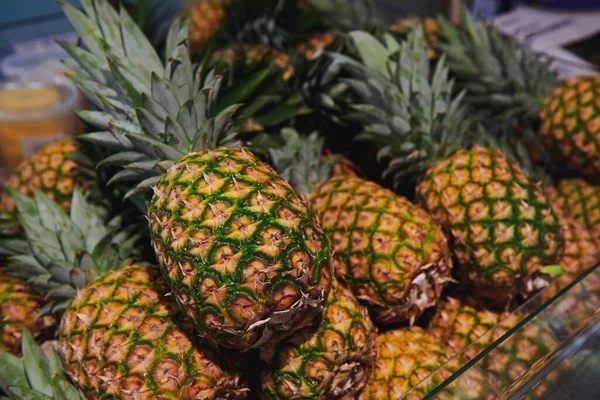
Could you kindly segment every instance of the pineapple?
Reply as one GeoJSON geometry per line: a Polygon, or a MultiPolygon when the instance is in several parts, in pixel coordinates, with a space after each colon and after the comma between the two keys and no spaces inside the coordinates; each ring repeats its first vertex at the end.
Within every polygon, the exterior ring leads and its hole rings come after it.
{"type": "Polygon", "coordinates": [[[441,229],[425,211],[392,192],[364,179],[343,174],[337,175],[331,173],[339,161],[332,156],[322,162],[323,140],[315,133],[303,138],[290,128],[281,132],[285,142],[283,149],[271,150],[271,157],[275,166],[292,184],[298,191],[308,197],[309,206],[315,213],[333,248],[335,270],[337,277],[348,284],[356,296],[370,306],[376,322],[384,325],[407,321],[411,323],[427,308],[435,305],[446,283],[450,281],[452,266],[446,239],[441,229]]]}
{"type": "MultiPolygon", "coordinates": [[[[598,251],[598,242],[584,226],[574,219],[566,216],[559,208],[559,203],[555,202],[555,211],[561,223],[563,237],[565,238],[565,249],[559,263],[564,270],[564,274],[557,278],[552,285],[552,290],[547,290],[542,293],[543,300],[548,300],[563,290],[583,274],[587,272],[600,258],[598,251]]],[[[556,320],[563,322],[563,329],[568,332],[576,332],[581,326],[582,321],[595,313],[600,306],[600,277],[594,273],[586,275],[584,280],[578,283],[561,296],[560,302],[552,307],[552,312],[557,314],[556,320]]]]}
{"type": "MultiPolygon", "coordinates": [[[[561,342],[560,338],[554,333],[546,321],[536,319],[530,321],[521,327],[492,351],[488,353],[481,363],[481,370],[488,372],[489,384],[499,392],[507,389],[511,386],[523,379],[545,363],[545,359],[555,350],[561,342]]],[[[522,316],[518,314],[512,314],[501,320],[498,326],[489,333],[489,341],[493,342],[499,339],[518,323],[522,316]]],[[[535,390],[539,396],[545,392],[553,380],[542,382],[535,390]]]]}
{"type": "Polygon", "coordinates": [[[546,146],[560,156],[572,168],[587,176],[595,178],[600,165],[600,74],[570,78],[552,90],[546,97],[539,115],[540,121],[539,135],[546,146]]]}
{"type": "Polygon", "coordinates": [[[47,303],[39,312],[43,315],[50,311],[62,314],[58,338],[58,351],[67,375],[83,392],[87,398],[151,399],[156,398],[243,398],[245,391],[237,373],[225,370],[210,346],[194,340],[176,324],[178,309],[172,297],[166,297],[167,287],[156,269],[146,268],[130,262],[137,256],[136,246],[138,226],[133,225],[118,232],[120,217],[105,223],[101,216],[103,212],[86,201],[79,191],[74,192],[70,217],[55,203],[38,190],[35,201],[13,191],[20,218],[30,250],[27,254],[9,258],[14,268],[10,271],[26,278],[34,290],[48,294],[47,303]]]}
{"type": "MultiPolygon", "coordinates": [[[[501,314],[479,311],[456,301],[451,301],[446,304],[430,328],[435,334],[449,330],[441,339],[445,349],[451,357],[461,346],[471,344],[448,364],[443,367],[454,373],[458,366],[463,365],[491,344],[500,340],[499,344],[447,386],[435,391],[435,384],[446,379],[447,373],[443,369],[429,377],[418,385],[407,397],[414,393],[422,393],[421,399],[425,394],[442,399],[497,399],[501,394],[519,387],[519,383],[543,366],[561,342],[545,320],[539,319],[531,320],[510,335],[504,338],[509,329],[514,328],[524,316],[519,313],[501,314]],[[477,318],[485,315],[484,319],[477,318]]],[[[555,370],[534,388],[537,398],[542,398],[557,375],[566,371],[569,366],[565,365],[555,370]]],[[[531,398],[530,393],[525,398],[531,398]]]]}
{"type": "Polygon", "coordinates": [[[459,261],[463,278],[469,281],[478,292],[486,295],[507,297],[516,290],[520,294],[530,294],[548,285],[548,278],[541,272],[545,265],[556,261],[562,250],[563,241],[558,221],[540,187],[531,181],[517,164],[508,160],[501,152],[482,147],[476,146],[470,149],[457,151],[450,157],[433,165],[426,173],[417,187],[417,201],[433,214],[451,235],[454,246],[453,251],[459,261]]]}
{"type": "Polygon", "coordinates": [[[427,212],[392,192],[364,179],[338,175],[319,185],[311,195],[309,203],[317,215],[332,244],[334,252],[334,265],[337,276],[348,282],[359,299],[364,300],[373,307],[375,318],[379,323],[386,324],[408,320],[411,324],[427,308],[435,305],[446,283],[450,281],[452,267],[445,235],[427,212]]]}
{"type": "Polygon", "coordinates": [[[335,280],[325,310],[315,326],[302,331],[282,342],[260,348],[262,397],[266,399],[322,399],[339,398],[353,395],[361,390],[371,372],[375,360],[376,344],[376,330],[369,317],[367,310],[359,304],[350,291],[335,280]]]}
{"type": "Polygon", "coordinates": [[[126,197],[139,197],[148,203],[147,217],[152,243],[163,274],[177,302],[194,323],[201,336],[219,345],[243,351],[279,340],[310,324],[323,307],[330,290],[332,275],[329,245],[313,214],[286,181],[249,151],[239,148],[225,148],[235,144],[231,116],[239,106],[231,105],[214,116],[213,111],[222,78],[212,73],[193,69],[187,48],[187,26],[176,21],[169,33],[166,52],[169,61],[164,65],[144,36],[124,12],[119,15],[102,0],[83,3],[84,14],[66,3],[62,6],[85,44],[106,41],[106,47],[88,46],[89,50],[70,45],[65,46],[79,64],[83,77],[77,83],[102,111],[80,112],[81,116],[91,124],[111,131],[111,135],[93,133],[86,135],[86,139],[115,152],[104,161],[123,169],[112,178],[112,182],[126,182],[132,186],[126,197]],[[104,20],[96,19],[96,9],[101,9],[104,20]],[[117,34],[118,39],[105,34],[108,30],[117,34]],[[127,46],[130,40],[135,40],[136,47],[127,46]],[[95,71],[94,76],[84,71],[95,71]]]}
{"type": "MultiPolygon", "coordinates": [[[[67,210],[70,208],[73,189],[77,186],[83,189],[89,188],[92,184],[92,179],[83,174],[81,166],[77,161],[70,159],[70,155],[78,151],[79,147],[75,141],[67,138],[48,144],[39,150],[19,166],[14,174],[9,177],[5,187],[15,189],[26,195],[32,195],[34,188],[42,190],[46,195],[55,200],[67,210]]],[[[6,192],[0,195],[0,215],[14,217],[15,209],[14,201],[6,192]]]]}
{"type": "Polygon", "coordinates": [[[454,362],[447,363],[450,359],[439,341],[419,327],[415,326],[408,328],[393,330],[379,334],[377,338],[377,356],[374,370],[365,387],[358,397],[358,400],[394,400],[402,398],[411,399],[421,399],[453,373],[457,366],[454,362]],[[436,371],[435,377],[429,379],[426,385],[420,385],[408,394],[406,393],[436,371]]]}
{"type": "Polygon", "coordinates": [[[0,350],[10,352],[18,356],[21,348],[22,335],[23,329],[29,329],[34,338],[42,340],[52,335],[53,331],[57,324],[56,318],[52,315],[46,315],[39,318],[37,315],[44,305],[44,301],[43,297],[33,292],[26,283],[19,279],[4,274],[0,271],[0,350]]]}
{"type": "Polygon", "coordinates": [[[600,188],[588,183],[582,179],[573,178],[561,180],[557,185],[549,188],[547,194],[550,201],[556,208],[562,211],[565,215],[574,219],[590,231],[596,241],[600,240],[600,188]]]}
{"type": "Polygon", "coordinates": [[[54,350],[47,355],[40,346],[38,347],[29,331],[24,330],[21,349],[25,357],[20,359],[9,353],[0,350],[0,364],[4,368],[0,368],[0,388],[7,396],[2,398],[15,399],[54,399],[85,400],[86,398],[66,377],[59,358],[54,350]]]}
{"type": "Polygon", "coordinates": [[[476,309],[470,306],[463,304],[457,299],[449,297],[437,309],[429,324],[428,332],[440,341],[448,352],[448,356],[451,357],[465,350],[462,357],[466,356],[469,360],[474,357],[492,342],[489,334],[484,339],[480,339],[486,333],[497,325],[500,320],[500,315],[491,311],[484,309],[476,309]],[[471,346],[474,342],[477,344],[471,346]]]}
{"type": "Polygon", "coordinates": [[[176,305],[173,299],[165,296],[169,290],[157,270],[132,265],[111,272],[79,290],[73,301],[67,308],[62,318],[59,331],[59,352],[67,374],[89,398],[153,399],[158,398],[197,399],[245,399],[245,390],[240,384],[239,377],[224,370],[219,364],[217,354],[208,346],[199,344],[197,340],[179,328],[175,321],[176,305]]]}
{"type": "Polygon", "coordinates": [[[288,184],[253,155],[242,149],[216,149],[188,155],[166,173],[156,187],[148,213],[152,241],[156,254],[177,298],[201,331],[223,346],[243,349],[260,345],[270,337],[269,324],[279,331],[296,330],[310,322],[328,293],[330,281],[330,250],[324,235],[318,228],[313,215],[288,184]],[[241,273],[243,278],[235,277],[241,273]]]}
{"type": "Polygon", "coordinates": [[[459,275],[462,283],[471,289],[476,297],[506,304],[517,295],[528,296],[551,283],[545,266],[556,263],[563,246],[559,223],[539,185],[528,178],[521,168],[498,150],[476,144],[487,140],[485,133],[475,128],[466,116],[466,108],[461,104],[462,95],[452,97],[452,81],[447,80],[448,70],[441,58],[430,78],[427,57],[423,49],[423,31],[419,26],[402,46],[388,35],[384,44],[365,32],[355,32],[351,34],[362,60],[358,62],[340,54],[333,55],[335,67],[352,77],[343,80],[356,98],[355,110],[347,118],[354,120],[360,118],[366,122],[359,139],[366,140],[378,149],[379,157],[388,166],[383,175],[391,176],[396,187],[416,185],[416,202],[433,215],[442,226],[453,246],[453,252],[459,264],[459,275]]]}
{"type": "MultiPolygon", "coordinates": [[[[435,395],[441,398],[474,399],[491,399],[506,391],[511,390],[539,368],[545,365],[546,358],[551,356],[561,340],[548,324],[549,317],[545,316],[528,322],[506,338],[454,382],[435,395]]],[[[430,323],[429,332],[440,340],[450,357],[459,354],[453,361],[458,365],[465,364],[490,345],[500,339],[519,323],[524,316],[522,312],[500,314],[485,310],[477,309],[461,303],[455,299],[449,298],[447,302],[440,308],[430,323]]],[[[533,391],[539,399],[545,393],[558,374],[565,372],[569,366],[564,365],[554,371],[539,383],[533,391]]],[[[430,386],[429,380],[439,379],[436,373],[417,388],[430,386]]],[[[529,394],[525,398],[529,398],[533,395],[529,394]]]]}
{"type": "Polygon", "coordinates": [[[596,171],[600,164],[600,108],[597,100],[600,95],[600,75],[584,76],[567,79],[564,83],[559,82],[555,70],[550,67],[551,61],[535,53],[528,45],[520,46],[505,40],[492,24],[474,21],[466,11],[463,20],[464,29],[452,25],[442,17],[438,19],[439,50],[447,56],[450,72],[457,80],[459,88],[467,91],[466,100],[486,122],[486,126],[499,137],[508,137],[509,141],[522,143],[531,149],[533,154],[554,154],[554,161],[561,160],[588,177],[595,178],[596,171]]]}

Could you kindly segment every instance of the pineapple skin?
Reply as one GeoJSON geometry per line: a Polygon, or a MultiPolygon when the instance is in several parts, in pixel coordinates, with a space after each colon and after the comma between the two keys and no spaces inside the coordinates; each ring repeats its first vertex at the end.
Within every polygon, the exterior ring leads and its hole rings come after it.
{"type": "Polygon", "coordinates": [[[600,241],[600,187],[591,184],[582,179],[576,178],[562,180],[556,185],[547,190],[547,195],[550,201],[556,209],[560,210],[567,216],[572,218],[581,224],[590,231],[596,241],[600,241]]]}
{"type": "Polygon", "coordinates": [[[317,216],[333,247],[334,268],[337,276],[347,283],[359,300],[365,301],[371,308],[376,322],[384,325],[399,322],[413,321],[427,308],[435,305],[445,285],[450,279],[452,265],[446,239],[441,229],[425,211],[392,192],[364,179],[341,175],[333,177],[316,188],[309,199],[309,205],[317,216]]]}
{"type": "Polygon", "coordinates": [[[326,307],[317,325],[296,334],[283,342],[261,348],[260,358],[263,364],[261,371],[261,383],[263,399],[320,399],[341,398],[345,396],[352,396],[363,388],[372,371],[375,360],[377,331],[368,314],[367,309],[359,304],[350,290],[335,280],[326,307]]]}
{"type": "MultiPolygon", "coordinates": [[[[556,206],[555,212],[559,218],[565,240],[565,250],[559,262],[565,272],[552,283],[552,290],[547,290],[542,293],[543,300],[548,300],[584,273],[596,263],[600,257],[598,250],[600,243],[593,237],[592,233],[576,220],[567,216],[556,206]]],[[[578,283],[562,296],[559,302],[552,307],[552,312],[556,314],[556,321],[562,321],[564,331],[574,332],[580,328],[582,320],[593,314],[600,306],[600,279],[597,274],[592,273],[587,275],[584,280],[578,283]]]]}
{"type": "Polygon", "coordinates": [[[456,355],[464,350],[468,359],[473,358],[490,344],[490,336],[480,339],[484,334],[497,325],[500,320],[500,315],[494,312],[484,309],[476,309],[468,305],[462,303],[457,299],[448,297],[444,302],[440,304],[429,324],[428,332],[442,343],[443,343],[449,357],[456,355]],[[477,344],[470,346],[475,341],[477,344]]]}
{"type": "MultiPolygon", "coordinates": [[[[447,387],[442,390],[435,398],[462,399],[495,399],[502,393],[511,390],[511,386],[518,387],[518,383],[544,364],[544,359],[560,344],[561,340],[544,321],[532,320],[520,328],[447,387]]],[[[491,344],[506,334],[508,330],[516,326],[525,315],[519,313],[501,314],[474,308],[450,298],[440,309],[432,320],[428,330],[432,336],[438,337],[449,358],[461,354],[444,367],[453,372],[457,371],[459,366],[467,362],[484,350],[491,344]]],[[[559,375],[569,369],[567,364],[562,366],[539,383],[533,390],[540,399],[559,375]]],[[[434,374],[418,387],[429,389],[423,395],[428,394],[440,378],[438,374],[434,374]]],[[[530,393],[524,398],[532,398],[530,393]]]]}
{"type": "Polygon", "coordinates": [[[430,212],[443,227],[453,244],[453,251],[459,263],[461,279],[473,288],[473,296],[506,303],[516,294],[527,296],[549,285],[549,278],[540,273],[541,268],[557,261],[563,249],[563,241],[558,220],[538,184],[532,182],[517,164],[508,160],[502,152],[478,146],[467,149],[458,150],[449,157],[433,165],[418,184],[416,190],[417,203],[430,212]]]}
{"type": "MultiPolygon", "coordinates": [[[[377,354],[374,371],[367,382],[366,386],[357,398],[361,400],[394,400],[402,398],[414,400],[423,398],[432,390],[450,376],[456,368],[454,361],[447,364],[449,359],[444,348],[439,341],[420,327],[414,326],[413,327],[394,330],[379,334],[377,338],[377,354]],[[427,380],[426,385],[415,388],[407,396],[406,393],[437,370],[439,373],[427,380]],[[444,365],[443,369],[437,369],[444,365]]],[[[453,397],[438,397],[442,399],[450,399],[453,397]]]]}
{"type": "MultiPolygon", "coordinates": [[[[78,174],[81,165],[73,160],[68,159],[68,154],[77,152],[79,148],[75,141],[67,138],[50,143],[39,150],[18,166],[14,174],[9,177],[6,183],[6,188],[12,188],[30,197],[33,197],[33,189],[39,189],[47,196],[62,206],[68,211],[70,208],[73,190],[77,186],[84,190],[91,186],[92,180],[78,174]]],[[[16,208],[14,201],[5,191],[0,197],[0,213],[10,217],[14,216],[16,208]]]]}
{"type": "Polygon", "coordinates": [[[332,278],[330,247],[324,234],[318,227],[314,216],[285,180],[251,153],[242,149],[216,149],[189,154],[169,169],[155,188],[148,215],[152,242],[163,273],[180,305],[187,313],[202,336],[218,345],[243,351],[279,340],[310,324],[327,300],[332,278]]]}
{"type": "Polygon", "coordinates": [[[540,114],[540,125],[539,134],[544,143],[572,168],[591,178],[595,178],[600,167],[600,75],[587,75],[567,79],[564,83],[552,90],[545,99],[540,114]]]}
{"type": "Polygon", "coordinates": [[[50,315],[43,316],[38,319],[37,315],[45,303],[43,297],[36,294],[20,279],[11,277],[0,273],[0,350],[7,351],[17,356],[21,356],[21,346],[23,329],[28,329],[34,338],[40,338],[47,335],[51,336],[58,322],[54,316],[50,315]]]}
{"type": "Polygon", "coordinates": [[[218,354],[210,347],[200,344],[187,333],[181,330],[175,321],[177,306],[170,298],[165,296],[168,292],[166,284],[157,270],[134,265],[111,272],[78,291],[75,298],[64,314],[59,329],[59,353],[67,374],[89,399],[197,399],[245,399],[245,390],[237,373],[224,370],[218,361],[218,354]]]}

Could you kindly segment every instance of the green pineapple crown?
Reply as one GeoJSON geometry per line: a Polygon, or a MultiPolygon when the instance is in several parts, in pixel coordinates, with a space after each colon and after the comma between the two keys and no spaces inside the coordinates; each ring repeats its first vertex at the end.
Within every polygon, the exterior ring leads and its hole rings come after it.
{"type": "Polygon", "coordinates": [[[516,127],[531,126],[538,116],[543,99],[558,82],[557,73],[550,68],[551,61],[548,57],[535,53],[529,45],[517,45],[514,41],[506,40],[490,22],[474,21],[468,10],[464,9],[462,15],[462,27],[454,25],[442,16],[438,17],[438,35],[440,39],[436,44],[441,52],[446,55],[447,64],[451,74],[455,79],[460,90],[467,90],[465,101],[471,105],[491,132],[498,134],[509,134],[516,127]]]}
{"type": "Polygon", "coordinates": [[[54,349],[50,349],[50,354],[46,355],[35,342],[29,331],[23,330],[22,348],[23,358],[18,358],[7,352],[0,350],[0,387],[6,394],[8,399],[16,400],[37,399],[72,400],[84,400],[85,396],[69,381],[65,374],[60,360],[54,349]]]}
{"type": "Polygon", "coordinates": [[[356,138],[372,143],[378,150],[378,158],[387,165],[383,177],[392,177],[395,188],[418,178],[429,166],[460,148],[480,142],[484,133],[475,127],[463,102],[464,93],[453,95],[453,82],[448,76],[448,68],[443,57],[438,61],[432,74],[430,70],[429,61],[425,47],[424,33],[421,26],[417,26],[409,35],[406,41],[400,44],[390,34],[385,34],[381,42],[368,33],[357,31],[349,34],[358,52],[359,62],[341,54],[331,54],[333,61],[325,73],[339,73],[338,81],[345,85],[354,98],[343,119],[363,123],[363,131],[356,138]]]}
{"type": "Polygon", "coordinates": [[[129,258],[137,255],[136,242],[140,237],[138,225],[133,224],[122,230],[123,216],[118,216],[106,221],[104,210],[87,202],[82,193],[77,188],[73,193],[70,216],[57,204],[40,191],[35,189],[35,199],[31,199],[15,190],[9,190],[15,200],[18,211],[18,217],[24,232],[25,239],[12,238],[7,245],[0,245],[0,249],[10,247],[12,254],[8,258],[8,265],[4,268],[8,273],[26,280],[34,290],[45,295],[48,301],[40,312],[41,315],[57,312],[63,312],[75,296],[77,289],[86,285],[97,277],[126,264],[129,258]]]}
{"type": "Polygon", "coordinates": [[[333,168],[341,157],[335,155],[323,158],[324,145],[325,141],[323,137],[319,136],[318,132],[314,132],[306,136],[300,135],[297,131],[292,128],[284,128],[281,132],[281,137],[284,143],[278,148],[270,149],[269,153],[271,164],[279,174],[287,180],[298,193],[304,196],[309,196],[314,190],[316,185],[321,182],[325,181],[332,176],[333,168]]]}
{"type": "Polygon", "coordinates": [[[111,178],[111,183],[129,184],[131,188],[125,197],[130,197],[157,184],[162,174],[177,161],[189,153],[236,143],[232,117],[239,105],[231,105],[218,112],[214,111],[222,79],[212,71],[206,73],[192,64],[187,46],[188,22],[182,18],[175,20],[168,33],[166,44],[167,61],[164,65],[148,40],[124,9],[117,12],[104,0],[81,0],[82,12],[65,2],[61,2],[64,11],[86,48],[63,43],[65,49],[77,63],[72,80],[100,111],[79,111],[80,118],[104,131],[83,135],[82,139],[111,150],[113,154],[102,161],[99,166],[116,166],[122,169],[111,178]]]}

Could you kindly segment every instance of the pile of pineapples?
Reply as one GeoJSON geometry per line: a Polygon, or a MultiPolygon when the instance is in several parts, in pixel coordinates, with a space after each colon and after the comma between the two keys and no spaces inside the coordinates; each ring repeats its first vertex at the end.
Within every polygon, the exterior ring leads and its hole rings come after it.
{"type": "MultiPolygon", "coordinates": [[[[504,40],[493,28],[464,14],[462,25],[456,27],[444,19],[408,19],[387,25],[369,1],[305,0],[197,0],[189,3],[163,36],[146,22],[162,20],[160,6],[137,13],[134,1],[117,11],[108,0],[81,0],[81,10],[61,1],[62,9],[81,39],[77,45],[62,43],[72,58],[72,80],[94,107],[77,113],[87,126],[86,134],[52,143],[24,162],[5,184],[0,203],[0,386],[11,399],[377,399],[422,398],[528,315],[515,309],[531,297],[544,300],[588,270],[596,261],[600,233],[600,187],[594,185],[600,160],[600,75],[559,81],[544,58],[504,40]],[[568,165],[576,178],[556,180],[558,166],[568,165]]],[[[539,321],[528,323],[459,380],[435,394],[436,398],[496,398],[536,369],[536,362],[560,345],[561,333],[539,321]]],[[[600,286],[588,279],[569,312],[600,306],[600,286]]],[[[544,381],[534,389],[539,396],[549,389],[544,381]]],[[[565,319],[564,333],[579,328],[565,319]]]]}

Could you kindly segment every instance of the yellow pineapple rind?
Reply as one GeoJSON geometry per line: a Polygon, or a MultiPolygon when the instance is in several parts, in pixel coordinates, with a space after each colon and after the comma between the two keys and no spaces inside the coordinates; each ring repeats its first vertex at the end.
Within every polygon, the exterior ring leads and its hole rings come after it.
{"type": "Polygon", "coordinates": [[[218,354],[213,348],[200,343],[189,334],[181,330],[174,319],[177,315],[177,306],[171,298],[166,296],[168,289],[157,270],[135,265],[111,272],[78,291],[76,296],[62,318],[59,330],[59,353],[67,374],[89,399],[192,399],[244,399],[245,389],[237,373],[224,370],[218,361],[218,354]]]}
{"type": "MultiPolygon", "coordinates": [[[[91,186],[92,180],[79,174],[80,164],[73,160],[69,159],[69,154],[79,151],[77,143],[71,139],[67,138],[49,144],[40,149],[29,158],[19,165],[14,174],[9,177],[5,187],[14,189],[29,197],[33,197],[33,189],[39,189],[47,196],[69,211],[70,208],[73,190],[77,186],[84,191],[91,186]]],[[[16,211],[14,200],[5,192],[0,194],[0,215],[14,216],[16,211]]]]}
{"type": "Polygon", "coordinates": [[[341,398],[345,396],[352,396],[363,388],[373,368],[376,349],[376,329],[369,316],[366,308],[360,305],[349,290],[335,280],[326,307],[316,326],[298,333],[282,342],[261,348],[261,360],[263,364],[261,376],[262,397],[266,399],[283,399],[297,398],[310,399],[341,398]]]}
{"type": "Polygon", "coordinates": [[[544,143],[572,168],[591,178],[596,178],[597,172],[600,168],[600,75],[586,75],[566,79],[563,84],[557,87],[545,98],[543,106],[540,112],[540,127],[539,134],[544,143]]]}
{"type": "Polygon", "coordinates": [[[28,329],[34,338],[40,338],[47,335],[51,336],[57,324],[56,318],[52,315],[48,315],[38,318],[38,313],[44,305],[44,299],[29,288],[26,283],[16,278],[10,277],[0,273],[0,350],[7,351],[16,355],[20,355],[21,347],[22,333],[24,329],[28,329]]]}
{"type": "Polygon", "coordinates": [[[581,224],[590,231],[596,241],[600,241],[600,187],[591,184],[582,179],[576,178],[562,180],[556,185],[547,189],[547,195],[554,208],[562,211],[567,216],[572,218],[581,224]]]}
{"type": "Polygon", "coordinates": [[[445,350],[439,341],[419,327],[414,327],[394,330],[379,334],[377,340],[377,356],[374,370],[365,387],[358,397],[359,400],[394,400],[402,398],[408,392],[436,371],[435,376],[428,381],[412,391],[406,398],[415,399],[421,399],[453,373],[457,368],[454,362],[450,362],[445,350]]]}
{"type": "Polygon", "coordinates": [[[318,186],[309,199],[309,205],[318,218],[333,247],[334,268],[337,276],[349,285],[356,296],[370,305],[377,323],[385,324],[406,321],[412,322],[427,308],[435,305],[445,285],[450,279],[452,265],[445,236],[429,214],[409,201],[374,183],[358,178],[342,175],[336,176],[318,186]]]}
{"type": "Polygon", "coordinates": [[[563,249],[563,242],[558,221],[539,184],[531,181],[517,164],[507,159],[502,152],[478,146],[467,149],[458,150],[449,157],[433,165],[418,184],[416,191],[417,202],[430,212],[444,228],[453,244],[453,251],[460,265],[460,273],[463,283],[473,286],[473,295],[506,302],[516,294],[528,296],[548,285],[551,279],[540,271],[543,267],[555,263],[559,258],[563,249]]]}
{"type": "Polygon", "coordinates": [[[326,302],[332,280],[331,259],[329,245],[314,216],[285,180],[251,153],[242,149],[227,149],[222,148],[189,154],[167,171],[155,188],[148,215],[152,242],[163,272],[178,302],[194,322],[201,335],[221,346],[244,350],[279,340],[310,324],[326,302]]]}

